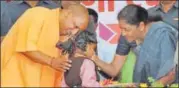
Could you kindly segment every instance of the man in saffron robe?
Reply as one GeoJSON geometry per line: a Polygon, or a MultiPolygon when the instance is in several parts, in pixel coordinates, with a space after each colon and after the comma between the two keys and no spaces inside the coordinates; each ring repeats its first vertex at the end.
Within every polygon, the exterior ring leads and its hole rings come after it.
{"type": "Polygon", "coordinates": [[[2,42],[1,47],[1,86],[4,87],[55,87],[57,82],[59,84],[58,80],[62,78],[62,73],[70,68],[70,61],[60,56],[56,47],[56,43],[59,41],[65,41],[67,36],[72,36],[76,34],[80,29],[83,30],[87,27],[89,18],[87,9],[81,5],[72,5],[67,8],[62,10],[60,9],[54,9],[52,10],[41,7],[37,7],[27,10],[17,21],[13,26],[6,36],[2,42]],[[59,36],[60,33],[60,38],[59,36]]]}

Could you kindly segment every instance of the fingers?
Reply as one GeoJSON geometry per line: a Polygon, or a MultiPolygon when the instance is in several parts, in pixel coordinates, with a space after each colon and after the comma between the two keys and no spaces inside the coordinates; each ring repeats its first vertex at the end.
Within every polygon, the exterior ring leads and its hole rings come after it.
{"type": "Polygon", "coordinates": [[[69,66],[59,65],[56,67],[56,70],[60,71],[65,72],[71,68],[69,66]]]}
{"type": "Polygon", "coordinates": [[[99,58],[95,55],[93,55],[91,59],[94,61],[99,58]]]}
{"type": "Polygon", "coordinates": [[[60,64],[59,67],[63,68],[65,70],[69,70],[71,68],[71,64],[67,63],[63,62],[65,63],[60,64]]]}
{"type": "Polygon", "coordinates": [[[67,71],[61,68],[54,68],[57,70],[62,72],[66,72],[67,71]]]}
{"type": "Polygon", "coordinates": [[[62,62],[66,62],[71,63],[73,61],[69,59],[63,59],[59,58],[58,60],[60,60],[62,62]]]}
{"type": "Polygon", "coordinates": [[[71,63],[65,62],[63,63],[59,64],[63,66],[66,67],[71,67],[71,63]]]}
{"type": "Polygon", "coordinates": [[[95,59],[95,55],[93,55],[91,59],[94,61],[95,59]]]}
{"type": "Polygon", "coordinates": [[[72,61],[70,60],[64,60],[59,64],[61,65],[69,67],[71,67],[71,65],[72,61]]]}
{"type": "Polygon", "coordinates": [[[63,59],[55,59],[54,61],[53,59],[52,66],[53,68],[59,71],[61,71],[65,72],[65,71],[70,69],[71,67],[72,60],[71,62],[71,60],[63,59]]]}

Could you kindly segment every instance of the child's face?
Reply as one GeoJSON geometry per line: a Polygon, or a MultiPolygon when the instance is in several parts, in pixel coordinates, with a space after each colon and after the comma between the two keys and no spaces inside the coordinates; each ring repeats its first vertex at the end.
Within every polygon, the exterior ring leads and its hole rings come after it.
{"type": "Polygon", "coordinates": [[[97,44],[91,43],[89,44],[87,44],[86,51],[87,52],[85,52],[88,58],[91,58],[95,53],[95,49],[97,46],[97,44]]]}

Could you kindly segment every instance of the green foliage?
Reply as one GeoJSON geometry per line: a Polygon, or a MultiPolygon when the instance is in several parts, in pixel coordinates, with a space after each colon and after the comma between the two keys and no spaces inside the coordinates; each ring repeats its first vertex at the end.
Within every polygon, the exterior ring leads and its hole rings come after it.
{"type": "Polygon", "coordinates": [[[153,87],[164,87],[164,85],[162,83],[158,82],[154,82],[150,85],[153,87]]]}
{"type": "Polygon", "coordinates": [[[155,81],[152,77],[148,77],[148,81],[151,83],[155,82],[155,81]]]}
{"type": "Polygon", "coordinates": [[[152,87],[164,87],[164,85],[163,84],[159,82],[155,82],[155,79],[152,77],[148,77],[148,81],[150,82],[152,87]]]}
{"type": "MultiPolygon", "coordinates": [[[[154,77],[148,77],[148,81],[151,83],[151,87],[164,87],[164,85],[162,83],[154,81],[156,80],[152,78],[154,77]]],[[[173,88],[178,88],[178,84],[172,84],[171,86],[167,86],[173,88]]]]}
{"type": "Polygon", "coordinates": [[[173,84],[169,87],[174,88],[178,88],[178,84],[173,84]]]}

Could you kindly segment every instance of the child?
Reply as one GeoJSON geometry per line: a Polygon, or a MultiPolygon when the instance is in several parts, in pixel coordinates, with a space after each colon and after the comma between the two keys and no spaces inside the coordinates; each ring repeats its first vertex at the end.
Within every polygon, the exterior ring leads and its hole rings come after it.
{"type": "Polygon", "coordinates": [[[95,34],[88,31],[83,31],[78,34],[74,40],[70,39],[67,41],[56,46],[61,49],[62,49],[62,54],[69,54],[69,59],[73,60],[72,61],[72,66],[68,71],[64,73],[64,77],[62,81],[61,87],[100,87],[100,85],[97,79],[96,67],[94,63],[90,59],[95,53],[96,52],[97,42],[96,36],[95,34]]]}

